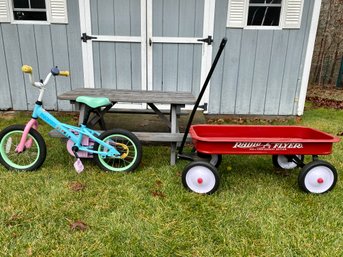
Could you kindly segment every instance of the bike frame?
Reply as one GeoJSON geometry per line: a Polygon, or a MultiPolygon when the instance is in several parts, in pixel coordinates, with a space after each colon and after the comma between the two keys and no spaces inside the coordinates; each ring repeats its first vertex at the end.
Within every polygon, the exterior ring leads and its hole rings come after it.
{"type": "Polygon", "coordinates": [[[94,154],[97,154],[103,157],[111,156],[120,157],[120,153],[112,145],[108,144],[101,140],[96,137],[100,135],[100,133],[94,130],[88,128],[82,124],[78,127],[66,124],[61,122],[43,108],[41,103],[36,103],[33,111],[32,118],[26,125],[20,142],[16,149],[17,153],[23,152],[26,148],[30,148],[32,144],[32,139],[26,140],[28,134],[31,128],[38,129],[38,124],[37,119],[39,118],[56,130],[68,139],[72,140],[79,151],[83,151],[94,154]],[[85,146],[81,145],[83,136],[87,136],[92,140],[105,147],[107,151],[96,151],[92,149],[91,150],[92,146],[85,146]]]}

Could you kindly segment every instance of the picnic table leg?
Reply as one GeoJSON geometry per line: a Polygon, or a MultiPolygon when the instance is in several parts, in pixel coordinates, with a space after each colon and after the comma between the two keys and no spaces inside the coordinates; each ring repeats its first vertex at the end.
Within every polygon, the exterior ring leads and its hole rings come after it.
{"type": "Polygon", "coordinates": [[[80,126],[83,122],[85,114],[85,106],[86,105],[77,103],[76,105],[76,109],[79,109],[79,116],[78,125],[80,126]]]}
{"type": "MultiPolygon", "coordinates": [[[[172,104],[171,105],[170,113],[171,129],[171,133],[175,133],[179,132],[178,126],[177,113],[177,106],[172,104]]],[[[171,149],[170,164],[175,166],[176,162],[177,146],[177,142],[171,142],[171,149]]]]}

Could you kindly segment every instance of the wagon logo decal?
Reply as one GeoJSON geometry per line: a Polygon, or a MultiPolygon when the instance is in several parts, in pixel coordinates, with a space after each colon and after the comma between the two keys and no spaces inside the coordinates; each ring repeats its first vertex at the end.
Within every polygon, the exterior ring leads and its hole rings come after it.
{"type": "Polygon", "coordinates": [[[252,150],[278,150],[295,149],[299,149],[303,148],[303,144],[301,143],[269,143],[249,142],[236,142],[233,148],[247,149],[252,150]]]}

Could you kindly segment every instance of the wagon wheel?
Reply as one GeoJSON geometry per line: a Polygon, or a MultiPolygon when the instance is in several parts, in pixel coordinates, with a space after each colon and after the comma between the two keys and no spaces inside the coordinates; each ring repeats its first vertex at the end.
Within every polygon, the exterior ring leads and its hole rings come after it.
{"type": "Polygon", "coordinates": [[[303,167],[298,177],[298,183],[300,188],[305,192],[319,194],[327,192],[333,189],[337,181],[337,172],[335,168],[330,163],[320,160],[316,160],[308,164],[303,167]]]}
{"type": "Polygon", "coordinates": [[[219,185],[219,176],[216,168],[212,165],[206,162],[202,161],[195,161],[189,164],[183,171],[182,176],[182,182],[184,187],[193,192],[201,194],[212,194],[218,189],[219,185]]]}
{"type": "Polygon", "coordinates": [[[194,148],[193,147],[192,152],[197,154],[198,157],[205,159],[207,159],[208,162],[217,168],[219,167],[222,161],[222,155],[220,154],[208,154],[199,152],[194,148]]]}
{"type": "MultiPolygon", "coordinates": [[[[285,170],[293,169],[300,166],[299,165],[299,164],[292,160],[294,155],[274,155],[273,154],[272,159],[273,164],[276,168],[283,169],[287,169],[285,170]]],[[[303,162],[304,160],[304,155],[295,155],[295,156],[303,162]]]]}

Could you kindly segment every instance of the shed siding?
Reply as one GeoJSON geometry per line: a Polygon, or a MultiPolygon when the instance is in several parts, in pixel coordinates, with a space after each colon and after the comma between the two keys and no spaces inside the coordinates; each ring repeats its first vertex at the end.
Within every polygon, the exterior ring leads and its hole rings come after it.
{"type": "MultiPolygon", "coordinates": [[[[216,0],[216,6],[213,50],[217,49],[222,37],[228,37],[228,44],[211,81],[210,93],[209,114],[296,115],[304,61],[313,9],[314,1],[304,0],[301,29],[265,30],[226,28],[228,0],[216,0]]],[[[44,78],[54,64],[63,69],[69,69],[72,77],[52,79],[44,99],[45,109],[56,110],[72,110],[68,101],[57,101],[57,95],[62,92],[84,86],[80,34],[80,22],[78,1],[68,1],[68,24],[54,25],[19,25],[0,23],[0,105],[0,109],[28,110],[32,108],[38,94],[29,84],[28,78],[22,74],[20,68],[24,63],[33,66],[35,79],[44,78]]],[[[199,93],[201,53],[200,45],[194,46],[156,43],[153,49],[153,89],[166,90],[191,91],[195,94],[199,93]]],[[[117,43],[93,42],[95,78],[95,87],[123,88],[136,90],[141,88],[141,51],[139,43],[117,43]]],[[[202,35],[203,3],[195,0],[188,1],[179,0],[177,5],[169,5],[170,1],[154,1],[153,10],[153,36],[192,36],[197,37],[202,35]],[[187,10],[193,8],[197,11],[192,16],[187,16],[187,10]],[[177,26],[167,26],[171,23],[177,23],[177,26]],[[173,12],[170,8],[176,8],[173,12]]],[[[136,0],[124,1],[118,0],[105,2],[91,0],[91,5],[97,3],[92,12],[92,31],[96,34],[104,34],[126,36],[140,36],[140,7],[136,0]],[[127,26],[118,25],[122,19],[126,20],[127,26]],[[108,23],[109,17],[113,17],[112,26],[108,23]]]]}
{"type": "Polygon", "coordinates": [[[57,65],[62,69],[70,70],[72,76],[69,78],[58,78],[51,81],[44,97],[44,108],[52,110],[71,110],[70,104],[65,101],[57,101],[57,94],[75,88],[83,86],[83,74],[80,35],[79,9],[77,1],[67,1],[69,13],[69,23],[65,25],[19,25],[0,23],[0,68],[1,93],[0,96],[0,109],[28,110],[32,108],[39,93],[32,88],[27,77],[21,71],[21,66],[24,64],[32,65],[34,71],[33,74],[36,80],[39,78],[44,78],[53,66],[57,65]]]}
{"type": "Polygon", "coordinates": [[[307,44],[309,30],[309,26],[311,21],[313,8],[313,1],[305,0],[301,26],[301,29],[266,30],[240,29],[226,28],[228,0],[216,0],[216,7],[214,37],[214,49],[217,49],[219,43],[222,37],[227,36],[228,42],[225,52],[225,56],[218,65],[211,82],[209,113],[236,114],[291,115],[295,115],[299,92],[305,54],[305,48],[307,44]]]}

